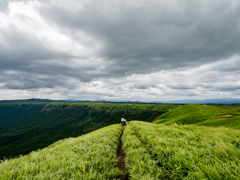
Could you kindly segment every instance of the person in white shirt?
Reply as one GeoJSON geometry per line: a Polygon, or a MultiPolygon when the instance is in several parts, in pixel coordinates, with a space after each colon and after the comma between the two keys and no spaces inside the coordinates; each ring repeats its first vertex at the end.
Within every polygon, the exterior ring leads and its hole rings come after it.
{"type": "Polygon", "coordinates": [[[126,124],[126,119],[122,118],[121,120],[121,124],[125,126],[126,124]]]}

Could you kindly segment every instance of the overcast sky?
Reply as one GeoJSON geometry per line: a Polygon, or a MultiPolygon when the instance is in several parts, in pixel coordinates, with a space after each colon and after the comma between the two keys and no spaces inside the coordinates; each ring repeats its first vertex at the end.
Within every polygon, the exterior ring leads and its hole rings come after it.
{"type": "Polygon", "coordinates": [[[0,0],[0,99],[16,99],[39,98],[89,100],[117,100],[150,101],[192,99],[229,98],[240,98],[240,0],[234,0],[106,0],[26,0],[0,0]]]}

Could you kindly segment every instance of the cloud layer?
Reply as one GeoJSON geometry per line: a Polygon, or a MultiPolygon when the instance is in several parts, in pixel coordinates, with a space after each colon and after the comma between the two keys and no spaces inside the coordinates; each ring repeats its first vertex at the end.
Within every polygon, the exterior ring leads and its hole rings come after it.
{"type": "Polygon", "coordinates": [[[10,1],[0,1],[0,99],[14,99],[35,97],[56,99],[129,100],[156,101],[160,100],[218,98],[229,97],[233,98],[239,97],[240,91],[239,71],[240,63],[240,4],[238,0],[199,1],[183,0],[171,2],[164,0],[151,0],[147,1],[137,0],[101,0],[97,1],[89,0],[78,1],[74,0],[67,1],[59,0],[58,2],[51,0],[36,1],[30,0],[10,1]]]}

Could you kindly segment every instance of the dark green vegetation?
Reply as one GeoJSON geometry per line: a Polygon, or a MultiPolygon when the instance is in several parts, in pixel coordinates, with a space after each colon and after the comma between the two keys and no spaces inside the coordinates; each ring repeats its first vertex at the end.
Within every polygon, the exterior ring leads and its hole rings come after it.
{"type": "Polygon", "coordinates": [[[228,105],[223,106],[197,105],[186,105],[179,107],[158,117],[157,119],[153,122],[158,124],[161,123],[166,124],[166,125],[175,123],[182,124],[191,124],[208,126],[212,126],[216,127],[221,126],[233,128],[238,129],[240,129],[240,106],[226,106],[228,105]]]}
{"type": "Polygon", "coordinates": [[[141,179],[187,179],[198,180],[206,179],[219,180],[223,179],[240,180],[240,131],[221,127],[209,127],[190,125],[179,125],[175,124],[171,125],[155,124],[144,122],[131,121],[127,126],[123,135],[123,146],[126,153],[126,164],[131,178],[136,180],[141,179]]]}
{"type": "Polygon", "coordinates": [[[59,141],[44,149],[37,152],[33,152],[28,155],[15,159],[7,160],[0,164],[0,179],[19,179],[24,180],[29,179],[40,180],[49,179],[53,180],[66,179],[94,179],[92,180],[101,179],[108,180],[116,178],[122,173],[117,166],[118,161],[117,160],[116,153],[122,129],[120,125],[113,125],[76,138],[71,138],[59,141]]]}
{"type": "Polygon", "coordinates": [[[166,112],[170,109],[173,109],[176,105],[153,104],[127,103],[95,103],[89,102],[87,103],[81,102],[25,102],[17,101],[19,102],[0,102],[0,159],[12,157],[22,154],[26,154],[34,150],[37,150],[45,147],[57,141],[58,140],[70,137],[75,137],[112,124],[120,123],[121,116],[125,118],[129,121],[132,120],[141,120],[151,122],[158,116],[166,112]]]}

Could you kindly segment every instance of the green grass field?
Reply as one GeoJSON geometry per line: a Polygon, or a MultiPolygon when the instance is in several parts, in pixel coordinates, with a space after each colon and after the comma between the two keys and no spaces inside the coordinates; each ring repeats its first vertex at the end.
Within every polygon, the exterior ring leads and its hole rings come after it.
{"type": "Polygon", "coordinates": [[[135,180],[140,179],[210,179],[214,180],[227,179],[236,180],[240,179],[240,131],[226,128],[217,128],[189,125],[179,125],[175,124],[167,126],[162,124],[158,125],[144,122],[130,122],[127,127],[123,136],[123,146],[127,156],[126,159],[126,165],[129,171],[131,178],[135,180]]]}
{"type": "Polygon", "coordinates": [[[178,107],[171,111],[159,116],[159,117],[153,122],[157,124],[161,123],[166,124],[166,125],[175,123],[182,124],[191,124],[209,126],[217,127],[220,126],[229,127],[237,129],[240,129],[240,106],[220,106],[200,105],[185,105],[178,107]]]}

